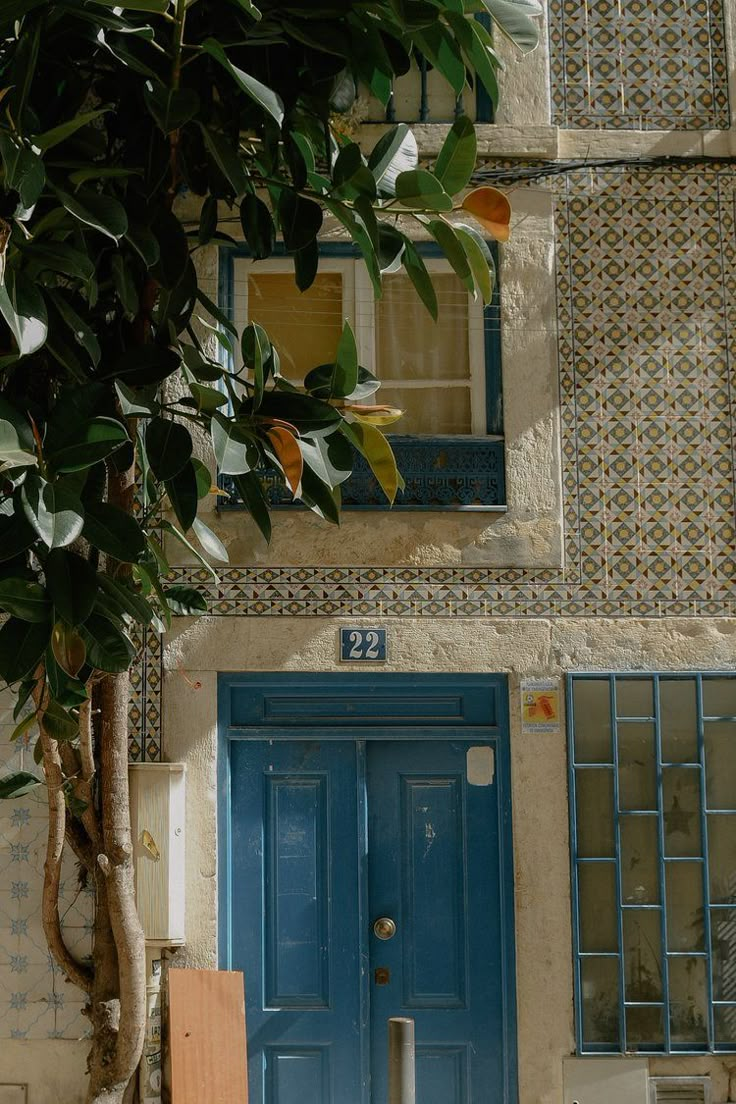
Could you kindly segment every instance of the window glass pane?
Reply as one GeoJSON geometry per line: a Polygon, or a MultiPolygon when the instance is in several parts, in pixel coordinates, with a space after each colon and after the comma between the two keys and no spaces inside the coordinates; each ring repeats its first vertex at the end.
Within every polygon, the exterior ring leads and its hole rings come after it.
{"type": "Polygon", "coordinates": [[[703,711],[705,716],[736,716],[736,677],[718,679],[703,678],[702,682],[703,692],[703,711]]]}
{"type": "Polygon", "coordinates": [[[621,816],[620,821],[621,849],[621,870],[623,902],[627,904],[659,904],[658,818],[654,816],[621,816]]]}
{"type": "Polygon", "coordinates": [[[720,904],[736,903],[736,815],[708,815],[708,847],[710,890],[710,899],[713,903],[720,904]]]}
{"type": "Polygon", "coordinates": [[[713,972],[713,994],[715,1000],[736,1002],[736,909],[711,909],[711,929],[713,972]]]}
{"type": "Polygon", "coordinates": [[[656,760],[655,731],[653,725],[620,721],[617,726],[619,773],[619,808],[624,809],[657,809],[657,802],[655,766],[656,760]]]}
{"type": "Polygon", "coordinates": [[[624,961],[626,1000],[635,1002],[650,1001],[660,1001],[662,997],[661,911],[662,910],[625,910],[623,920],[624,948],[624,961]]]}
{"type": "Polygon", "coordinates": [[[613,805],[613,771],[605,769],[584,769],[577,772],[576,787],[577,827],[577,844],[578,854],[582,857],[614,857],[613,805]]]}
{"type": "Polygon", "coordinates": [[[706,960],[702,958],[686,958],[673,958],[669,960],[670,1024],[672,1042],[677,1043],[705,1044],[707,1040],[707,1010],[706,960]]]}
{"type": "Polygon", "coordinates": [[[626,1009],[627,1049],[632,1050],[650,1050],[662,1048],[664,1041],[663,1016],[663,1006],[646,1006],[644,1007],[630,1007],[626,1009]]]}
{"type": "Polygon", "coordinates": [[[618,678],[616,682],[616,707],[618,716],[652,717],[653,713],[653,694],[651,678],[636,679],[618,678]]]}
{"type": "Polygon", "coordinates": [[[716,1041],[721,1044],[729,1045],[732,1049],[736,1047],[736,1003],[732,1006],[720,1007],[715,1007],[715,1029],[716,1041]]]}
{"type": "Polygon", "coordinates": [[[663,810],[665,845],[665,855],[672,857],[684,857],[701,855],[700,791],[700,773],[698,769],[678,768],[663,768],[663,810]]]}
{"type": "Polygon", "coordinates": [[[663,680],[660,683],[660,719],[663,760],[675,762],[698,762],[696,685],[694,679],[663,680]]]}
{"type": "Polygon", "coordinates": [[[584,952],[618,952],[617,907],[617,900],[615,878],[615,863],[578,863],[578,885],[580,905],[580,949],[584,952]]]}
{"type": "Polygon", "coordinates": [[[704,734],[706,765],[706,783],[707,807],[715,809],[723,809],[736,808],[736,723],[720,722],[704,722],[704,734]]]}
{"type": "Polygon", "coordinates": [[[609,680],[578,679],[573,682],[574,735],[575,761],[580,762],[612,762],[610,707],[610,685],[609,680]]]}
{"type": "Polygon", "coordinates": [[[703,881],[703,863],[676,862],[666,864],[665,877],[666,891],[668,951],[701,951],[705,949],[704,934],[703,881]]]}
{"type": "Polygon", "coordinates": [[[393,386],[382,386],[376,396],[376,402],[396,407],[404,411],[403,417],[391,427],[391,432],[399,434],[467,434],[471,432],[471,400],[470,389],[466,387],[450,388],[439,391],[435,388],[405,388],[393,386]]]}
{"type": "Polygon", "coordinates": [[[608,1043],[615,1047],[619,1047],[619,1024],[618,1005],[619,1001],[618,978],[618,958],[590,958],[582,960],[581,969],[583,1035],[584,1043],[608,1043]]]}
{"type": "Polygon", "coordinates": [[[312,286],[305,292],[300,292],[295,284],[293,273],[254,272],[248,274],[248,319],[259,323],[266,331],[279,353],[283,375],[300,379],[315,366],[334,361],[343,325],[342,274],[325,272],[318,274],[312,286]]]}
{"type": "Polygon", "coordinates": [[[377,373],[380,378],[394,381],[405,380],[468,380],[470,375],[468,339],[468,294],[455,273],[432,273],[431,277],[438,299],[438,322],[434,323],[406,275],[397,274],[384,277],[382,299],[376,302],[376,355],[377,373]]]}

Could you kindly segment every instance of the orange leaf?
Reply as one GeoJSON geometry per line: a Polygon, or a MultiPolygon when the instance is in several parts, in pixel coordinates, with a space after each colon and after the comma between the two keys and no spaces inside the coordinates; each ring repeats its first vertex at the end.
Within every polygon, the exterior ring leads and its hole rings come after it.
{"type": "Polygon", "coordinates": [[[267,436],[283,470],[287,483],[294,494],[296,494],[301,480],[303,465],[303,457],[296,438],[291,432],[284,428],[277,426],[267,431],[267,436]]]}
{"type": "Polygon", "coordinates": [[[468,193],[462,201],[462,208],[472,214],[491,235],[496,241],[505,242],[509,239],[510,231],[511,205],[506,195],[497,189],[489,186],[482,186],[468,193]]]}

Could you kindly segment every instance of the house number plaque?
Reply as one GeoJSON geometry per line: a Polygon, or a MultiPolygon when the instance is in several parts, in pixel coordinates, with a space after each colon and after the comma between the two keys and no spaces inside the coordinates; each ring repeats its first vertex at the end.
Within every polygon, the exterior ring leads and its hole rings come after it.
{"type": "Polygon", "coordinates": [[[340,660],[344,662],[385,662],[387,658],[386,643],[386,628],[375,629],[353,628],[340,628],[340,660]]]}

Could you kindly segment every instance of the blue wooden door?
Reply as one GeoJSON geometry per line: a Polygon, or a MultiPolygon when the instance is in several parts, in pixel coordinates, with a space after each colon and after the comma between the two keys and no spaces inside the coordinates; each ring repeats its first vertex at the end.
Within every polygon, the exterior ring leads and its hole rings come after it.
{"type": "Polygon", "coordinates": [[[498,789],[492,747],[460,741],[386,740],[234,741],[231,765],[231,819],[232,967],[245,972],[251,1104],[387,1104],[387,1018],[408,1015],[415,1019],[417,1048],[417,1104],[507,1104],[509,1055],[505,1027],[502,920],[504,910],[500,858],[498,789]],[[374,922],[383,916],[395,922],[395,936],[383,941],[374,934],[374,922]]]}
{"type": "Polygon", "coordinates": [[[387,1102],[387,1018],[407,1015],[415,1020],[417,1104],[494,1104],[504,1099],[503,993],[498,818],[493,748],[475,747],[468,767],[470,744],[463,742],[391,743],[368,746],[369,897],[372,922],[384,917],[394,921],[396,932],[390,939],[380,939],[371,929],[371,1024],[373,1101],[387,1102]]]}

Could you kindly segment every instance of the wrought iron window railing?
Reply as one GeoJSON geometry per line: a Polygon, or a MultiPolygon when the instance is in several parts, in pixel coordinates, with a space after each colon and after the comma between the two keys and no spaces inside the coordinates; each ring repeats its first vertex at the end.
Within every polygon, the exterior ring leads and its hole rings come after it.
{"type": "Polygon", "coordinates": [[[568,685],[569,763],[577,1044],[581,1053],[695,1053],[736,1051],[736,677],[725,673],[608,675],[601,673],[569,676],[568,685]]]}

